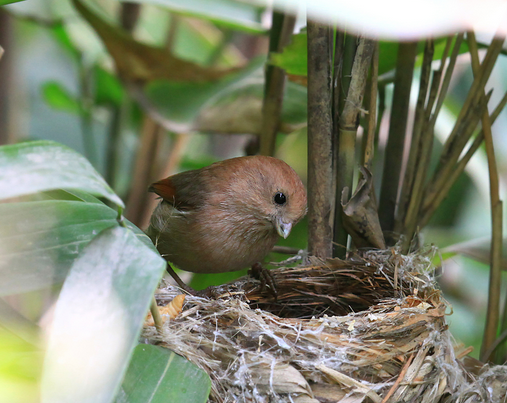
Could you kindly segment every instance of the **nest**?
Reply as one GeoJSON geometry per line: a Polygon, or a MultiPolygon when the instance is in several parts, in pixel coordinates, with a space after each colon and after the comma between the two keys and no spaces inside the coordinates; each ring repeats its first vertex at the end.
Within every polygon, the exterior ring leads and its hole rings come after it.
{"type": "MultiPolygon", "coordinates": [[[[255,280],[244,278],[213,290],[216,298],[187,297],[182,311],[176,317],[165,322],[162,336],[151,326],[146,324],[143,336],[153,343],[162,345],[185,357],[206,371],[212,379],[211,403],[274,402],[320,403],[341,402],[487,402],[507,402],[507,366],[484,367],[475,374],[470,373],[461,360],[470,350],[455,346],[447,328],[445,317],[450,310],[435,284],[429,253],[403,256],[393,250],[364,253],[347,261],[331,260],[308,267],[280,268],[271,271],[277,287],[276,298],[255,280]]],[[[160,305],[172,300],[180,291],[168,285],[157,296],[160,305]]]]}

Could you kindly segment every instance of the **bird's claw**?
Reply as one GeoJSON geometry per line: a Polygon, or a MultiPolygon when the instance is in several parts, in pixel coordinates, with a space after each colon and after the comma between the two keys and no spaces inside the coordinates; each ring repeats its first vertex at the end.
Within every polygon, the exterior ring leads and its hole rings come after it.
{"type": "Polygon", "coordinates": [[[267,269],[262,266],[261,263],[257,262],[249,269],[248,274],[252,277],[260,281],[261,283],[261,291],[265,290],[267,289],[273,296],[276,300],[278,295],[275,281],[273,276],[271,272],[267,269]]]}

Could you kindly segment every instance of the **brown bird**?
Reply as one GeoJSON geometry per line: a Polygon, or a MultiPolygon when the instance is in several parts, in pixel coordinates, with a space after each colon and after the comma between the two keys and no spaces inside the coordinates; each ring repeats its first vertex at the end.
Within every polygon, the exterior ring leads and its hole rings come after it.
{"type": "Polygon", "coordinates": [[[180,173],[154,183],[149,190],[160,196],[162,200],[153,212],[147,233],[163,257],[183,270],[198,273],[215,273],[235,271],[249,267],[263,260],[273,247],[280,235],[286,239],[292,228],[306,213],[306,191],[299,177],[291,167],[279,159],[265,156],[248,156],[221,161],[204,168],[180,173]]]}

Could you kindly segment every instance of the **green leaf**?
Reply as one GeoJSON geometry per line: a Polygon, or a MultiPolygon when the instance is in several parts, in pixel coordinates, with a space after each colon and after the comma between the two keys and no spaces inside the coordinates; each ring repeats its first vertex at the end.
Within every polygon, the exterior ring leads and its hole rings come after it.
{"type": "Polygon", "coordinates": [[[0,6],[7,5],[7,4],[16,3],[24,0],[0,0],[0,6]]]}
{"type": "Polygon", "coordinates": [[[108,71],[99,66],[94,66],[95,90],[95,103],[98,105],[120,105],[124,96],[124,90],[118,78],[108,71]]]}
{"type": "Polygon", "coordinates": [[[136,347],[124,381],[115,403],[167,403],[172,402],[203,403],[207,401],[211,387],[209,376],[202,370],[184,358],[167,349],[153,345],[141,344],[136,347]]]}
{"type": "MultiPolygon", "coordinates": [[[[100,231],[117,225],[116,217],[118,213],[98,201],[85,202],[77,201],[48,200],[42,201],[0,204],[0,270],[0,295],[16,294],[42,288],[63,282],[70,268],[83,249],[100,231]]],[[[132,224],[127,222],[141,241],[155,252],[153,244],[144,233],[132,224]]]]}
{"type": "Polygon", "coordinates": [[[55,109],[71,113],[79,114],[81,110],[81,107],[77,97],[73,96],[61,83],[54,81],[47,81],[42,86],[42,90],[43,98],[48,105],[55,109]]]}
{"type": "Polygon", "coordinates": [[[47,350],[44,363],[41,386],[41,403],[110,403],[116,395],[138,337],[153,294],[165,268],[165,262],[159,255],[139,241],[132,231],[124,227],[116,226],[102,231],[86,248],[74,263],[61,291],[55,309],[53,322],[49,330],[47,350]]]}
{"type": "Polygon", "coordinates": [[[73,150],[55,142],[47,141],[33,141],[12,145],[0,146],[0,199],[6,199],[52,189],[65,188],[85,191],[97,196],[104,197],[119,206],[124,207],[124,203],[113,191],[88,161],[81,155],[73,150]]]}
{"type": "Polygon", "coordinates": [[[270,53],[270,62],[274,65],[281,67],[289,74],[307,76],[307,33],[300,33],[292,36],[290,44],[285,47],[281,53],[270,53]]]}
{"type": "MultiPolygon", "coordinates": [[[[229,0],[187,0],[183,1],[179,0],[138,0],[134,2],[159,5],[167,8],[174,12],[184,15],[197,17],[205,19],[215,23],[225,28],[230,28],[236,30],[240,30],[252,33],[265,33],[260,20],[262,8],[251,4],[229,0]]],[[[120,0],[123,1],[132,1],[130,0],[120,0]]]]}

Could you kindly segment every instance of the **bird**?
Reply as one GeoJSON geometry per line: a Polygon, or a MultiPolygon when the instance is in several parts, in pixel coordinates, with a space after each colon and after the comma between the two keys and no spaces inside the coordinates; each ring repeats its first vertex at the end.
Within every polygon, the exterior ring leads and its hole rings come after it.
{"type": "MultiPolygon", "coordinates": [[[[236,271],[258,265],[267,255],[280,237],[287,238],[295,224],[303,218],[307,209],[306,205],[307,199],[305,187],[297,174],[287,163],[274,157],[256,155],[227,159],[200,169],[182,172],[168,177],[152,184],[149,189],[162,199],[153,212],[146,232],[155,245],[162,257],[184,271],[196,273],[218,273],[236,271]]],[[[174,277],[175,271],[168,265],[168,270],[174,277]]],[[[176,275],[176,280],[181,287],[181,281],[176,275]]]]}

